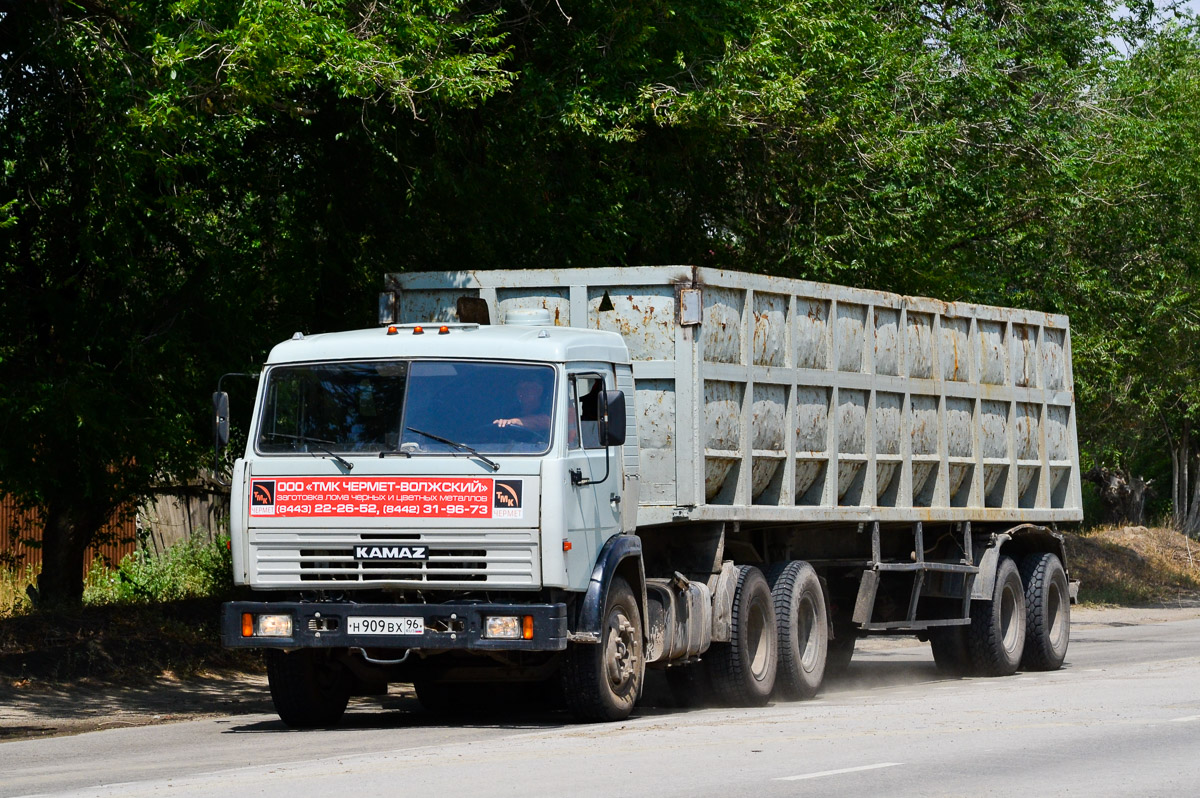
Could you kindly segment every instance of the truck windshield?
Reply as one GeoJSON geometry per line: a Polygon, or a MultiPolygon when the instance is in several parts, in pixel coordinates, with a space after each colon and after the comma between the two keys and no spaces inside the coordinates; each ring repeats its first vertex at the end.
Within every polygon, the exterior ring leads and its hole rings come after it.
{"type": "Polygon", "coordinates": [[[456,361],[382,361],[374,362],[344,362],[275,367],[270,371],[256,449],[266,455],[304,452],[334,454],[385,452],[456,454],[460,449],[430,437],[437,436],[485,453],[542,453],[549,448],[554,369],[543,365],[456,361]]]}
{"type": "Polygon", "coordinates": [[[549,448],[554,376],[552,367],[539,365],[451,361],[415,361],[410,364],[408,396],[400,448],[417,452],[447,452],[454,448],[429,437],[428,433],[469,446],[483,453],[541,453],[549,448]]]}

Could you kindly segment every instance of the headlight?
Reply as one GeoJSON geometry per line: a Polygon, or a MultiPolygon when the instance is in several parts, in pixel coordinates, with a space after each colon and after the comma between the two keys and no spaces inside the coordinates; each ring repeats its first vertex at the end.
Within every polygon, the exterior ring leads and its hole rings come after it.
{"type": "Polygon", "coordinates": [[[242,617],[242,637],[292,637],[293,621],[291,614],[265,614],[256,616],[245,612],[242,617]]]}

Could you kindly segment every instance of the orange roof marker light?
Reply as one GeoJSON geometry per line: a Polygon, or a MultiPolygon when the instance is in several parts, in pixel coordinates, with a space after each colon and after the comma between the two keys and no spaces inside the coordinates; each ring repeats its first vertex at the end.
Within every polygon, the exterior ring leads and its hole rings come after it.
{"type": "Polygon", "coordinates": [[[438,334],[441,335],[447,334],[450,332],[450,328],[446,325],[439,326],[438,334]]]}
{"type": "Polygon", "coordinates": [[[420,335],[424,333],[423,327],[419,325],[413,327],[413,335],[420,335]]]}
{"type": "Polygon", "coordinates": [[[387,335],[393,335],[398,334],[399,328],[394,325],[390,325],[387,329],[387,335]]]}

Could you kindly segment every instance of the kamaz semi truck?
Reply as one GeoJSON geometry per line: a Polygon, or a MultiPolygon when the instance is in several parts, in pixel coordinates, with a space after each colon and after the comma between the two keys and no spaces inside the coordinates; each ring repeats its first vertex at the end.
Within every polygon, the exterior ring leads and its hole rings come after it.
{"type": "MultiPolygon", "coordinates": [[[[1082,519],[1068,319],[1060,315],[932,300],[717,269],[658,267],[388,274],[377,328],[328,334],[297,334],[273,348],[261,373],[245,450],[233,465],[231,523],[234,576],[257,600],[226,603],[221,624],[225,646],[265,648],[271,694],[280,718],[292,727],[335,725],[353,695],[380,694],[391,683],[412,683],[422,704],[442,708],[479,689],[519,682],[542,685],[583,721],[626,718],[643,692],[647,669],[662,669],[671,689],[736,706],[810,697],[828,673],[847,666],[859,636],[904,634],[929,641],[937,667],[950,674],[989,675],[1058,668],[1066,656],[1073,592],[1059,524],[1082,519]]],[[[218,440],[228,439],[227,396],[216,394],[218,440]]]]}

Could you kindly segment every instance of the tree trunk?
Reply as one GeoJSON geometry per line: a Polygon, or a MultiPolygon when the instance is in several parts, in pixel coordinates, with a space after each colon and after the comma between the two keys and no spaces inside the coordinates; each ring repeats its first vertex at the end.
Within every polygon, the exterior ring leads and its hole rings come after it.
{"type": "Polygon", "coordinates": [[[1191,480],[1190,467],[1191,456],[1190,421],[1184,420],[1179,444],[1177,448],[1177,453],[1173,453],[1173,462],[1178,461],[1179,473],[1174,500],[1174,515],[1176,527],[1182,530],[1187,526],[1187,519],[1195,503],[1191,497],[1191,480]]]}
{"type": "Polygon", "coordinates": [[[1190,537],[1200,537],[1200,479],[1195,479],[1191,487],[1190,499],[1184,521],[1180,526],[1181,531],[1186,535],[1190,537]]]}
{"type": "Polygon", "coordinates": [[[1099,497],[1105,512],[1103,522],[1118,525],[1122,524],[1145,525],[1145,500],[1154,493],[1150,487],[1152,480],[1148,481],[1139,476],[1133,476],[1121,469],[1112,470],[1096,466],[1085,474],[1083,478],[1096,484],[1099,489],[1099,497]]]}
{"type": "Polygon", "coordinates": [[[79,507],[68,501],[53,501],[46,510],[42,544],[42,568],[37,585],[37,605],[42,606],[79,606],[82,601],[86,550],[105,523],[109,514],[84,507],[79,507]]]}

